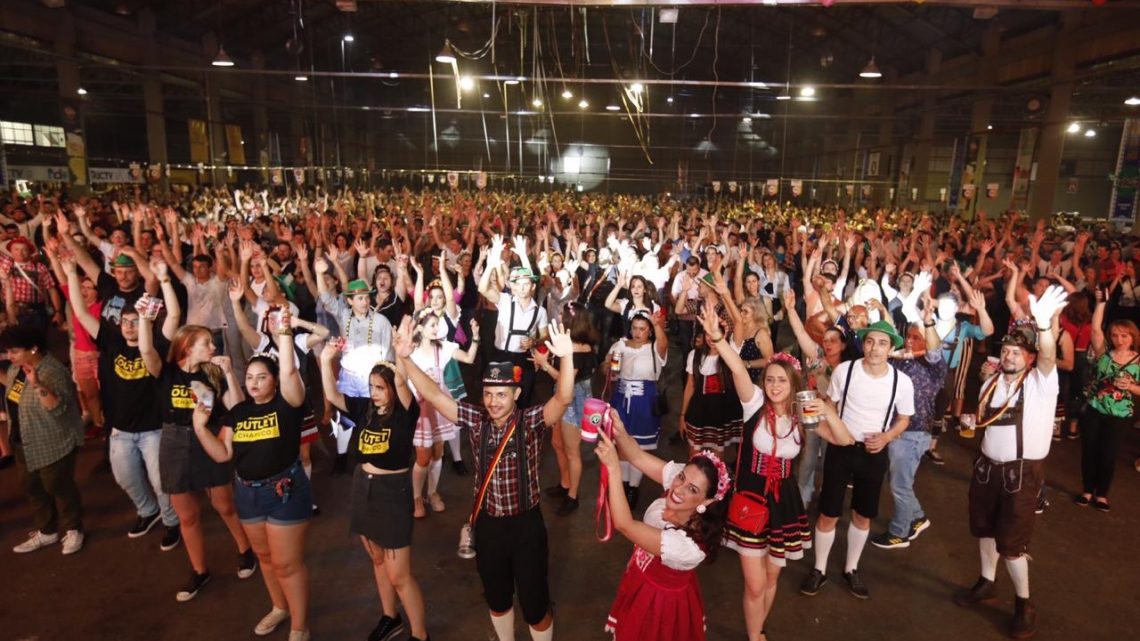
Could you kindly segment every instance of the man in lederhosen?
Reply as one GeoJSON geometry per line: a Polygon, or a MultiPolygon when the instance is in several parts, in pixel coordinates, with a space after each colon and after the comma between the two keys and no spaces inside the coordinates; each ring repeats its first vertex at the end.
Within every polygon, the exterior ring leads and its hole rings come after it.
{"type": "MultiPolygon", "coordinates": [[[[529,351],[543,341],[547,334],[548,317],[544,308],[533,298],[537,279],[529,267],[516,267],[510,270],[508,278],[510,294],[501,293],[499,284],[492,285],[490,279],[492,272],[498,273],[502,262],[502,239],[496,235],[488,256],[486,268],[480,279],[479,291],[492,304],[496,306],[498,315],[494,339],[494,351],[491,356],[491,361],[508,361],[522,369],[521,392],[518,401],[519,405],[525,407],[529,405],[534,386],[535,372],[534,364],[529,358],[529,351]]],[[[520,256],[525,256],[525,247],[515,250],[520,256]]]]}
{"type": "Polygon", "coordinates": [[[1039,298],[1030,296],[1030,311],[1037,328],[1035,341],[1032,328],[1016,327],[1001,342],[1000,371],[990,376],[983,385],[979,402],[978,428],[986,428],[981,444],[981,454],[975,462],[969,490],[969,513],[971,534],[979,539],[981,575],[973,586],[955,593],[954,599],[959,605],[968,606],[996,599],[995,579],[998,560],[1003,558],[1016,592],[1015,611],[1009,634],[1015,638],[1028,638],[1036,631],[1036,611],[1030,601],[1027,550],[1033,528],[1037,495],[1044,481],[1044,460],[1050,450],[1053,422],[1059,387],[1056,366],[1056,328],[1059,315],[1067,300],[1061,287],[1051,286],[1039,298]]]}
{"type": "Polygon", "coordinates": [[[519,402],[522,373],[512,362],[490,362],[483,375],[482,407],[453,399],[410,360],[411,344],[410,330],[405,324],[397,334],[396,351],[414,386],[446,419],[467,430],[475,463],[475,506],[472,512],[477,568],[498,641],[514,641],[514,605],[515,587],[533,641],[550,641],[553,637],[553,616],[549,599],[547,535],[539,504],[539,467],[542,443],[549,427],[558,425],[573,398],[573,345],[568,333],[556,324],[551,329],[550,352],[561,358],[561,370],[554,396],[543,405],[528,407],[519,402]]]}

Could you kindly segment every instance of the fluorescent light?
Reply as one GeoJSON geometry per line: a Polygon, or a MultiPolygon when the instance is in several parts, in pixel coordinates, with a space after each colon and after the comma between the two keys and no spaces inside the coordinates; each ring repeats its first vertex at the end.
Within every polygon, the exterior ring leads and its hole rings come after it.
{"type": "Polygon", "coordinates": [[[608,111],[610,111],[615,112],[620,110],[620,106],[614,103],[610,103],[604,108],[608,111]]]}
{"type": "Polygon", "coordinates": [[[752,117],[760,119],[769,119],[771,118],[770,114],[758,112],[759,113],[754,113],[752,117]]]}
{"type": "Polygon", "coordinates": [[[1096,137],[1097,134],[1095,130],[1090,128],[1091,129],[1086,130],[1084,134],[1086,138],[1091,138],[1096,137]]]}
{"type": "Polygon", "coordinates": [[[1081,127],[1079,123],[1074,122],[1069,125],[1067,129],[1068,133],[1078,133],[1081,131],[1081,127]]]}
{"type": "Polygon", "coordinates": [[[803,86],[800,91],[800,96],[806,98],[814,97],[816,92],[814,87],[810,86],[803,86]]]}
{"type": "Polygon", "coordinates": [[[215,58],[212,62],[212,66],[221,67],[234,67],[234,62],[225,52],[223,47],[219,46],[218,52],[215,58]]]}
{"type": "Polygon", "coordinates": [[[561,93],[561,97],[564,99],[571,99],[573,96],[572,92],[567,88],[564,88],[562,92],[561,93]]]}
{"type": "Polygon", "coordinates": [[[640,82],[635,82],[630,85],[630,91],[635,94],[639,94],[643,92],[645,86],[640,82]]]}
{"type": "Polygon", "coordinates": [[[429,108],[420,106],[416,106],[412,107],[408,107],[407,110],[409,112],[429,112],[430,110],[429,108]]]}
{"type": "Polygon", "coordinates": [[[308,76],[303,74],[298,73],[295,77],[295,81],[304,82],[309,80],[308,76]]]}
{"type": "Polygon", "coordinates": [[[749,84],[752,88],[761,89],[767,89],[768,87],[767,83],[761,82],[753,82],[749,84]]]}
{"type": "Polygon", "coordinates": [[[691,118],[696,118],[700,117],[700,114],[696,113],[691,113],[689,114],[691,118]]]}
{"type": "Polygon", "coordinates": [[[519,79],[517,78],[512,78],[504,81],[504,84],[510,86],[514,86],[519,84],[519,79]]]}
{"type": "Polygon", "coordinates": [[[485,99],[489,99],[491,97],[489,93],[484,92],[481,96],[485,99]]]}
{"type": "Polygon", "coordinates": [[[536,108],[540,108],[543,106],[543,102],[540,97],[535,97],[532,101],[532,106],[536,108]]]}
{"type": "Polygon", "coordinates": [[[399,77],[398,73],[393,71],[388,74],[388,78],[395,79],[399,77]]]}
{"type": "Polygon", "coordinates": [[[1140,97],[1135,96],[1131,96],[1124,101],[1124,104],[1128,106],[1140,106],[1140,97]]]}
{"type": "Polygon", "coordinates": [[[589,105],[588,101],[584,98],[578,102],[578,107],[581,109],[585,109],[589,107],[589,105]]]}
{"type": "Polygon", "coordinates": [[[868,63],[860,73],[859,76],[863,78],[874,79],[880,78],[882,74],[875,62],[874,56],[872,57],[868,63]]]}
{"type": "Polygon", "coordinates": [[[342,38],[344,42],[349,43],[353,43],[354,41],[354,36],[350,33],[346,33],[342,38]]]}
{"type": "Polygon", "coordinates": [[[780,101],[790,100],[791,96],[787,93],[782,93],[776,97],[776,100],[782,100],[780,101]]]}
{"type": "Polygon", "coordinates": [[[459,85],[462,90],[467,91],[472,90],[475,86],[475,82],[473,78],[469,75],[465,75],[460,77],[459,81],[459,85]]]}
{"type": "Polygon", "coordinates": [[[88,93],[86,89],[80,86],[77,90],[77,94],[82,96],[87,94],[88,93]]]}
{"type": "Polygon", "coordinates": [[[662,8],[659,12],[659,22],[663,24],[677,24],[679,13],[679,9],[675,8],[662,8]]]}

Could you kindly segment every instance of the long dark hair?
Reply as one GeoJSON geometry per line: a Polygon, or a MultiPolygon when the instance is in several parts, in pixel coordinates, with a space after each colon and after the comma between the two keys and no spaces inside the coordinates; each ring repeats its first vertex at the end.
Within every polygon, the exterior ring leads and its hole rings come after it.
{"type": "MultiPolygon", "coordinates": [[[[727,514],[727,506],[731,491],[723,499],[709,504],[703,513],[694,511],[689,520],[682,528],[698,545],[705,554],[708,562],[714,562],[720,547],[727,514]]],[[[706,498],[714,498],[717,492],[718,480],[718,472],[716,467],[708,457],[699,454],[690,459],[689,464],[694,465],[704,474],[708,482],[706,498]]]]}
{"type": "Polygon", "coordinates": [[[369,385],[371,385],[370,380],[372,375],[378,375],[384,381],[388,388],[391,399],[388,410],[385,414],[380,414],[377,409],[374,403],[370,402],[367,417],[367,425],[373,425],[377,419],[382,421],[391,417],[395,411],[396,404],[400,402],[399,396],[397,392],[394,369],[387,364],[379,363],[372,367],[369,376],[369,385]]]}
{"type": "Polygon", "coordinates": [[[694,385],[700,378],[706,375],[700,370],[707,356],[712,356],[717,359],[717,373],[722,384],[722,388],[727,390],[732,382],[732,376],[731,372],[712,344],[707,332],[702,332],[703,338],[702,345],[693,349],[693,371],[694,385]]]}

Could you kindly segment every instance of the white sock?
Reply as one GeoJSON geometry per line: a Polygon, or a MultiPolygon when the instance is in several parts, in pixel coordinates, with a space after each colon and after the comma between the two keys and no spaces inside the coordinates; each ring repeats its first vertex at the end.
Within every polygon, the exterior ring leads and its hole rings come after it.
{"type": "Polygon", "coordinates": [[[981,576],[990,581],[994,581],[996,576],[996,569],[1000,558],[996,549],[996,539],[992,538],[979,538],[979,547],[981,563],[981,576]]]}
{"type": "Polygon", "coordinates": [[[535,641],[552,641],[553,635],[553,623],[551,623],[550,627],[542,631],[536,630],[533,626],[529,627],[532,640],[535,641]]]}
{"type": "Polygon", "coordinates": [[[815,530],[815,537],[813,542],[813,546],[815,551],[815,569],[825,574],[830,551],[835,539],[835,530],[826,532],[822,531],[817,527],[815,530]]]}
{"type": "Polygon", "coordinates": [[[512,609],[500,616],[496,616],[493,612],[490,618],[499,641],[515,641],[514,620],[515,619],[513,609],[512,609]]]}
{"type": "Polygon", "coordinates": [[[863,530],[856,527],[854,523],[850,523],[847,534],[847,554],[845,572],[851,572],[857,570],[860,558],[869,534],[869,530],[863,530]]]}
{"type": "Polygon", "coordinates": [[[437,491],[442,469],[442,458],[433,460],[429,466],[428,487],[428,494],[429,496],[436,493],[437,491]]]}
{"type": "Polygon", "coordinates": [[[631,466],[629,476],[629,483],[631,487],[639,487],[643,477],[644,477],[644,473],[640,470],[635,467],[631,466]]]}
{"type": "Polygon", "coordinates": [[[1028,599],[1030,595],[1029,588],[1029,574],[1028,561],[1027,557],[1023,555],[1016,559],[1004,559],[1006,568],[1009,573],[1014,584],[1016,596],[1023,599],[1028,599]]]}
{"type": "Polygon", "coordinates": [[[424,483],[429,471],[429,466],[420,466],[418,463],[413,465],[413,495],[415,499],[419,499],[422,495],[424,483]]]}
{"type": "Polygon", "coordinates": [[[622,479],[623,483],[628,483],[630,478],[631,465],[627,462],[623,461],[619,463],[622,474],[622,479]]]}
{"type": "Polygon", "coordinates": [[[457,431],[456,435],[447,441],[447,442],[453,462],[458,462],[462,460],[460,437],[459,433],[457,431]]]}
{"type": "Polygon", "coordinates": [[[303,470],[307,477],[311,479],[312,470],[312,466],[311,463],[309,464],[303,464],[303,470]]]}

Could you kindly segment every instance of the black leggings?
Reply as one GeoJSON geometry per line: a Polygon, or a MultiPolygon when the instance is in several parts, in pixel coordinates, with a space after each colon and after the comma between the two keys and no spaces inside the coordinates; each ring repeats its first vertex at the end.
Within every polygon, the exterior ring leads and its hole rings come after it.
{"type": "Polygon", "coordinates": [[[1117,417],[1106,415],[1090,407],[1085,412],[1080,424],[1081,434],[1081,463],[1084,492],[1100,497],[1107,497],[1114,475],[1117,454],[1122,439],[1132,421],[1131,417],[1117,417]]]}

